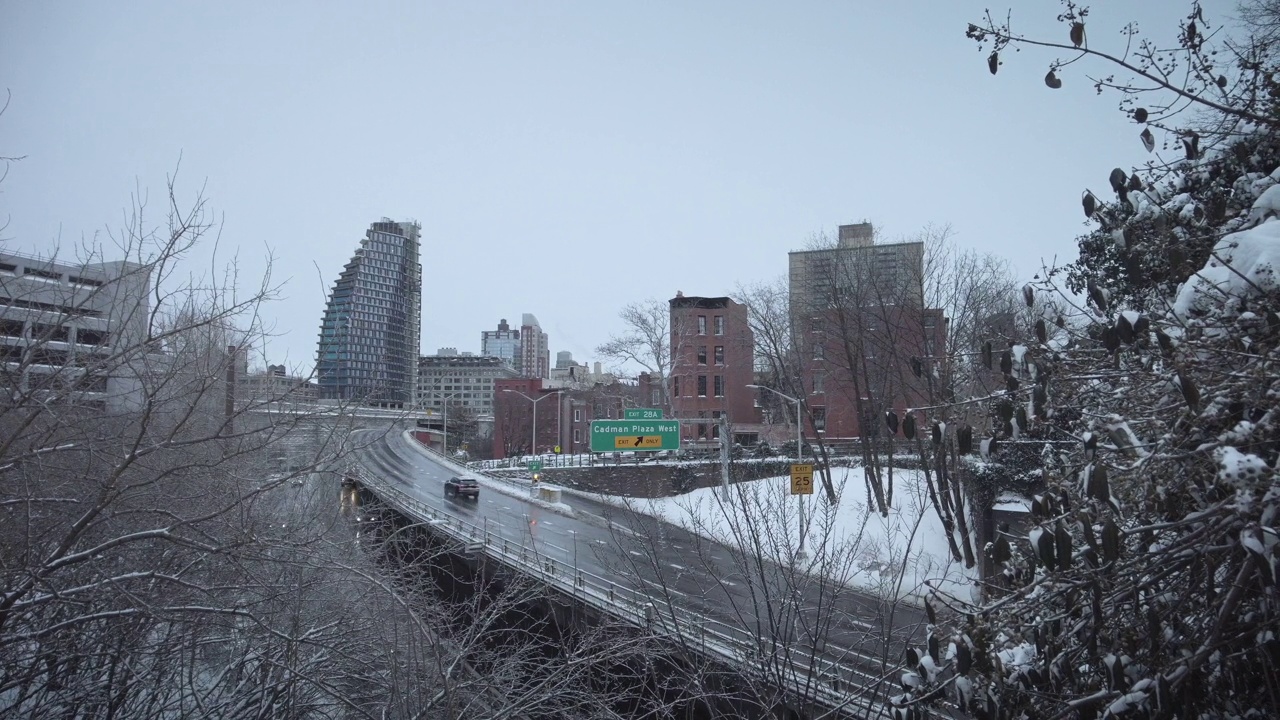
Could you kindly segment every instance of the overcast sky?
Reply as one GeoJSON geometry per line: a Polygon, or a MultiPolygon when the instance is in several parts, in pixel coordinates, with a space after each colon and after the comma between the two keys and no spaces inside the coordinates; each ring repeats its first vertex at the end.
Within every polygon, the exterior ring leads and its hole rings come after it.
{"type": "MultiPolygon", "coordinates": [[[[373,220],[415,218],[423,224],[423,353],[445,346],[478,352],[480,331],[533,312],[548,333],[552,352],[570,350],[578,362],[595,360],[594,348],[618,330],[619,307],[648,297],[731,294],[736,284],[784,275],[789,252],[843,223],[872,221],[891,238],[950,223],[960,244],[1007,257],[1026,278],[1046,259],[1072,260],[1083,225],[1081,189],[1105,190],[1112,166],[1132,167],[1145,157],[1135,127],[1073,67],[1057,92],[1042,84],[1051,56],[1028,51],[1010,57],[995,78],[964,30],[990,2],[489,2],[0,2],[0,84],[13,98],[0,123],[0,155],[25,155],[0,187],[4,248],[42,253],[120,226],[136,189],[150,190],[154,208],[180,158],[179,190],[188,201],[201,187],[221,222],[220,257],[238,253],[243,278],[260,277],[269,251],[285,297],[268,308],[277,334],[264,360],[311,368],[326,293],[373,220]]],[[[1117,46],[1119,26],[1132,19],[1160,40],[1173,39],[1184,3],[1098,2],[1088,21],[1094,46],[1117,46]]],[[[1054,2],[1023,0],[1012,4],[1015,30],[1065,37],[1054,2]]],[[[1230,3],[1205,3],[1211,20],[1222,19],[1230,3]]]]}

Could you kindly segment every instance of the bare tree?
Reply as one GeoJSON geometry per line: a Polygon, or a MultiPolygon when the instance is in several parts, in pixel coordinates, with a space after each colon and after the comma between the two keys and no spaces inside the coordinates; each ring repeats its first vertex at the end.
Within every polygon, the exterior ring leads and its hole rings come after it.
{"type": "Polygon", "coordinates": [[[618,313],[625,329],[624,334],[611,336],[610,340],[595,349],[600,355],[620,365],[633,365],[641,368],[649,374],[655,386],[661,388],[662,408],[671,408],[671,394],[670,381],[675,354],[672,348],[671,309],[666,301],[650,299],[644,301],[628,304],[618,313]]]}
{"type": "MultiPolygon", "coordinates": [[[[946,384],[939,389],[942,395],[958,398],[986,395],[996,389],[996,382],[1004,382],[981,363],[986,342],[994,342],[994,350],[1005,350],[1013,337],[1015,322],[1022,319],[1015,275],[1007,260],[989,253],[985,254],[957,245],[949,227],[926,227],[916,237],[926,244],[921,278],[927,307],[941,309],[946,321],[944,344],[934,356],[945,366],[940,374],[946,384]]],[[[949,422],[958,422],[969,418],[951,417],[949,422]]]]}
{"type": "Polygon", "coordinates": [[[793,332],[789,307],[789,293],[786,277],[781,276],[773,280],[738,286],[735,293],[748,308],[748,322],[754,338],[757,370],[762,371],[767,378],[768,386],[797,397],[805,394],[801,382],[802,372],[795,352],[793,332]]]}
{"type": "MultiPolygon", "coordinates": [[[[796,329],[787,277],[780,277],[772,281],[739,286],[737,292],[748,309],[748,322],[754,336],[756,371],[762,373],[765,386],[800,401],[798,408],[782,400],[780,396],[766,392],[759,398],[767,418],[784,417],[799,426],[802,441],[806,424],[815,428],[809,395],[817,389],[805,383],[806,367],[800,352],[802,334],[796,329]]],[[[835,503],[836,492],[831,477],[823,435],[816,433],[810,436],[820,449],[816,452],[818,477],[828,503],[835,503]]],[[[802,453],[802,448],[796,448],[796,454],[802,453]]]]}
{"type": "Polygon", "coordinates": [[[237,375],[246,363],[244,349],[264,341],[263,309],[275,293],[268,279],[245,291],[234,269],[214,277],[183,277],[193,248],[212,231],[201,197],[185,212],[171,183],[165,222],[153,229],[141,204],[122,233],[111,235],[127,263],[103,264],[101,248],[74,268],[25,257],[27,273],[0,268],[0,515],[0,715],[7,717],[325,717],[518,716],[527,710],[587,714],[591,666],[621,644],[579,637],[553,672],[538,674],[547,639],[501,635],[504,612],[534,597],[528,587],[482,609],[480,624],[456,624],[460,611],[436,595],[407,593],[401,577],[371,555],[335,502],[339,471],[367,439],[352,435],[345,408],[285,404],[276,395],[239,394],[237,375]]]}
{"type": "MultiPolygon", "coordinates": [[[[972,504],[960,477],[936,462],[938,456],[923,442],[929,428],[915,429],[916,409],[947,402],[962,415],[937,418],[944,422],[960,422],[985,414],[986,406],[977,402],[954,403],[958,393],[969,398],[988,396],[999,376],[981,367],[982,340],[990,341],[990,327],[1022,319],[1010,299],[1014,283],[1006,262],[954,246],[949,227],[929,227],[903,242],[886,244],[870,238],[845,246],[825,237],[815,238],[800,260],[807,278],[805,289],[791,288],[784,312],[781,286],[754,289],[751,296],[757,332],[764,338],[762,366],[770,368],[772,386],[800,400],[808,422],[818,430],[819,421],[812,408],[816,401],[839,416],[841,406],[853,409],[867,482],[868,499],[884,515],[893,506],[896,434],[909,428],[908,445],[932,458],[923,466],[934,507],[948,532],[954,557],[972,566],[977,558],[970,532],[972,504]],[[782,327],[790,336],[780,338],[782,327]]],[[[826,468],[828,426],[814,438],[826,468]]]]}
{"type": "MultiPolygon", "coordinates": [[[[903,367],[919,368],[929,349],[922,328],[932,316],[925,307],[919,272],[912,269],[923,261],[923,245],[917,242],[886,246],[867,236],[846,245],[829,238],[816,237],[802,256],[805,288],[791,287],[791,326],[802,374],[823,388],[809,388],[807,395],[822,394],[824,401],[824,417],[811,418],[819,439],[832,428],[825,411],[851,408],[866,474],[868,496],[883,515],[892,504],[893,484],[891,444],[888,465],[882,461],[883,413],[895,409],[900,413],[926,393],[933,375],[902,374],[903,367]]],[[[826,444],[819,441],[818,448],[825,461],[826,444]]]]}

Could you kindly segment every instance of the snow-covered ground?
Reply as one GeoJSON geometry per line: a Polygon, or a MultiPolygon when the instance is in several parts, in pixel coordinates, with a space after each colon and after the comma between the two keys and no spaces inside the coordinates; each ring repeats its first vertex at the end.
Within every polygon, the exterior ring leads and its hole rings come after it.
{"type": "MultiPolygon", "coordinates": [[[[806,556],[795,561],[808,573],[824,575],[844,584],[897,597],[920,597],[928,593],[926,584],[969,601],[973,596],[972,580],[977,572],[952,561],[946,535],[937,513],[929,505],[923,472],[898,469],[894,472],[893,506],[887,518],[879,515],[870,504],[862,468],[832,468],[832,476],[839,500],[838,506],[828,504],[815,476],[815,494],[805,498],[806,556]]],[[[798,548],[800,536],[800,500],[790,495],[790,478],[782,476],[731,485],[727,501],[721,488],[703,488],[677,497],[646,499],[600,496],[604,501],[675,524],[719,542],[767,555],[774,560],[791,563],[798,548]]]]}

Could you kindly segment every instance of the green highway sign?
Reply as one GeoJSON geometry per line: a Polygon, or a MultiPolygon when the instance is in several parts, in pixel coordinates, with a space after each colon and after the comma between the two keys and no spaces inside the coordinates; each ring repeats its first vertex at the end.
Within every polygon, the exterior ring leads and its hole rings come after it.
{"type": "Polygon", "coordinates": [[[532,471],[540,471],[543,467],[543,463],[540,461],[527,461],[527,470],[532,471]]]}
{"type": "Polygon", "coordinates": [[[597,420],[591,422],[590,437],[590,448],[592,452],[677,450],[680,445],[680,424],[678,420],[624,420],[597,420]]]}
{"type": "Polygon", "coordinates": [[[654,420],[663,419],[664,414],[662,409],[646,408],[625,408],[623,411],[623,418],[627,420],[654,420]]]}

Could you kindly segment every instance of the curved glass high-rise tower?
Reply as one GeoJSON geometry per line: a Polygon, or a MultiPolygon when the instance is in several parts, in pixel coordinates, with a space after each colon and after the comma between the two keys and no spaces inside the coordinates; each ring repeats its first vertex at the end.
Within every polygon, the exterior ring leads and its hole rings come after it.
{"type": "Polygon", "coordinates": [[[398,222],[385,218],[371,225],[351,261],[345,265],[330,294],[321,325],[317,366],[320,398],[350,400],[378,406],[409,407],[413,402],[419,352],[421,308],[420,223],[398,222]]]}

